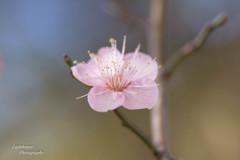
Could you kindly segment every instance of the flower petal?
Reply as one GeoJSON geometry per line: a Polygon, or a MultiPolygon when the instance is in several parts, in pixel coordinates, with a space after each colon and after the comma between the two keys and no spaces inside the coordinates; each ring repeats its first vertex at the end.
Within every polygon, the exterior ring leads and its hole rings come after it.
{"type": "Polygon", "coordinates": [[[91,108],[96,111],[101,112],[106,112],[109,110],[113,110],[119,107],[123,104],[125,98],[123,94],[121,92],[117,92],[107,89],[109,88],[101,87],[92,87],[90,91],[88,97],[88,101],[91,108]]]}
{"type": "Polygon", "coordinates": [[[109,67],[112,68],[113,74],[115,74],[116,70],[120,72],[123,64],[124,64],[123,58],[119,50],[117,49],[102,47],[104,48],[100,48],[97,55],[98,60],[101,66],[105,67],[109,67]]]}
{"type": "Polygon", "coordinates": [[[146,79],[150,79],[155,80],[157,76],[158,72],[158,65],[156,61],[151,58],[152,57],[143,53],[139,52],[136,56],[137,57],[134,57],[134,53],[130,53],[126,54],[124,58],[126,63],[126,64],[130,65],[138,70],[138,71],[135,76],[134,80],[142,79],[142,78],[146,79]]]}
{"type": "Polygon", "coordinates": [[[117,49],[113,50],[113,48],[109,47],[103,47],[98,50],[97,55],[99,58],[103,58],[107,56],[112,56],[113,52],[114,50],[117,55],[120,55],[120,51],[117,49]]]}
{"type": "Polygon", "coordinates": [[[101,76],[101,74],[98,67],[92,59],[86,64],[82,63],[78,63],[77,65],[71,67],[72,72],[74,77],[83,83],[90,86],[104,86],[105,84],[101,76]]]}
{"type": "Polygon", "coordinates": [[[155,105],[157,100],[158,94],[158,89],[157,85],[153,80],[149,79],[143,79],[145,80],[140,80],[132,82],[131,83],[126,89],[124,89],[123,93],[125,96],[125,100],[122,106],[130,110],[141,109],[147,108],[150,109],[155,105]]]}

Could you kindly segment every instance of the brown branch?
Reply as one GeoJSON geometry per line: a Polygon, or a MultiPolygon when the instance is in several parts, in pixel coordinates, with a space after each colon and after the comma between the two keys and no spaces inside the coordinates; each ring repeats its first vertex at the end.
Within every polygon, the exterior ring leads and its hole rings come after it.
{"type": "Polygon", "coordinates": [[[219,13],[213,20],[208,23],[206,23],[201,30],[193,40],[187,43],[174,54],[173,55],[166,63],[162,69],[162,75],[167,76],[172,75],[173,73],[176,69],[182,62],[183,60],[201,47],[209,36],[213,31],[221,26],[227,21],[227,17],[225,13],[219,13]]]}
{"type": "Polygon", "coordinates": [[[113,110],[113,111],[122,122],[122,125],[127,128],[134,133],[137,137],[141,139],[144,143],[154,154],[154,155],[158,155],[159,154],[151,142],[149,137],[134,124],[129,120],[128,119],[119,109],[117,109],[113,110]]]}
{"type": "Polygon", "coordinates": [[[112,16],[119,18],[122,21],[128,24],[134,25],[138,25],[144,29],[144,30],[148,30],[149,26],[149,24],[148,20],[144,17],[141,16],[136,13],[135,13],[128,9],[117,3],[112,1],[109,1],[105,3],[104,8],[105,12],[112,16]]]}

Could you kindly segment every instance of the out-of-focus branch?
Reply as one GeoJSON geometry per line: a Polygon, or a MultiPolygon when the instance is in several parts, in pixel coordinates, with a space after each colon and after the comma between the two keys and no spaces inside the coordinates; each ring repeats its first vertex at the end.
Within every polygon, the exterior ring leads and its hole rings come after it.
{"type": "Polygon", "coordinates": [[[145,135],[143,131],[142,131],[138,128],[129,120],[128,119],[119,109],[112,110],[114,111],[114,112],[121,121],[122,121],[122,125],[127,128],[134,133],[137,137],[141,139],[148,148],[153,151],[153,152],[156,156],[158,153],[155,148],[151,142],[151,141],[147,135],[145,135]]]}
{"type": "MultiPolygon", "coordinates": [[[[157,76],[157,81],[160,82],[159,92],[158,99],[156,104],[153,108],[150,113],[151,128],[152,142],[157,150],[159,154],[156,157],[157,160],[160,160],[165,159],[165,150],[169,150],[165,148],[167,148],[166,141],[165,133],[164,133],[167,128],[165,128],[166,120],[165,106],[167,106],[166,102],[168,87],[168,81],[164,81],[161,76],[157,76]]],[[[159,63],[162,64],[163,54],[163,38],[164,14],[165,4],[165,0],[150,0],[150,7],[149,14],[150,28],[147,33],[148,37],[148,51],[152,56],[156,57],[159,63]]]]}
{"type": "Polygon", "coordinates": [[[115,2],[111,1],[107,1],[104,5],[104,8],[105,12],[112,16],[119,18],[122,21],[128,24],[133,25],[138,25],[144,29],[144,30],[148,30],[149,26],[149,22],[147,18],[143,17],[119,4],[115,2]]]}
{"type": "MultiPolygon", "coordinates": [[[[158,134],[162,137],[159,137],[157,145],[158,143],[160,147],[161,148],[159,148],[162,153],[163,157],[157,158],[158,160],[167,159],[167,160],[174,159],[171,154],[168,142],[167,126],[167,116],[166,111],[168,107],[168,90],[169,79],[170,77],[185,58],[192,53],[201,47],[204,43],[212,31],[213,31],[224,24],[227,20],[227,16],[223,13],[220,13],[211,21],[207,23],[204,26],[194,39],[185,45],[178,51],[164,64],[160,74],[160,80],[161,84],[160,88],[159,101],[160,101],[157,105],[152,111],[152,123],[153,139],[154,141],[154,136],[158,136],[154,134],[158,134]],[[158,121],[158,126],[157,124],[158,121]]],[[[156,141],[157,143],[157,139],[155,139],[156,141]]]]}
{"type": "Polygon", "coordinates": [[[193,40],[187,43],[174,54],[173,55],[166,63],[162,69],[162,75],[167,76],[171,75],[187,56],[191,55],[193,52],[197,50],[201,47],[212,32],[213,31],[221,26],[227,21],[227,17],[225,13],[219,13],[213,20],[205,24],[201,30],[193,40]]]}

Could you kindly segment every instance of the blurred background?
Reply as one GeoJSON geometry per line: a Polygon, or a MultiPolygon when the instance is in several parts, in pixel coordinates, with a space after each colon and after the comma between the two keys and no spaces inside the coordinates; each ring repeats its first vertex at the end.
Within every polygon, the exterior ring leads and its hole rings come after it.
{"type": "MultiPolygon", "coordinates": [[[[104,113],[97,113],[89,107],[86,98],[75,101],[75,97],[86,94],[89,90],[69,76],[67,67],[62,58],[62,54],[66,53],[73,59],[80,61],[89,59],[87,49],[96,52],[100,47],[109,45],[108,39],[112,37],[118,40],[118,46],[120,46],[124,34],[128,35],[127,42],[127,51],[133,51],[138,43],[142,44],[142,51],[147,53],[146,36],[143,30],[137,25],[131,25],[124,23],[119,19],[108,15],[104,9],[109,2],[105,0],[0,0],[0,52],[4,60],[4,64],[0,79],[0,159],[9,160],[44,160],[63,160],[67,159],[76,160],[82,159],[87,160],[120,160],[124,159],[135,160],[145,160],[154,158],[146,146],[128,130],[122,127],[119,120],[112,112],[104,113]],[[35,150],[40,150],[45,153],[41,156],[18,155],[19,150],[12,150],[12,145],[33,145],[35,150]]],[[[185,160],[240,160],[240,84],[240,13],[240,0],[167,0],[164,39],[164,54],[165,60],[175,51],[185,43],[193,38],[198,32],[203,24],[217,15],[220,11],[224,11],[228,14],[229,20],[226,25],[218,29],[210,37],[205,45],[194,55],[186,59],[171,79],[169,101],[170,105],[169,112],[169,127],[171,147],[175,156],[185,160]]],[[[149,110],[129,111],[122,109],[124,113],[147,133],[149,133],[149,110]]],[[[149,8],[149,0],[114,0],[127,8],[143,16],[148,16],[149,8]]]]}

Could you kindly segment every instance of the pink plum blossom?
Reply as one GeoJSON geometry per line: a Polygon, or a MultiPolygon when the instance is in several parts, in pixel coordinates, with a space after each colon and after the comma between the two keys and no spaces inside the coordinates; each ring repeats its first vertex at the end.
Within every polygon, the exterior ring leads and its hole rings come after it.
{"type": "Polygon", "coordinates": [[[92,87],[87,95],[76,98],[78,99],[87,96],[90,107],[94,110],[100,112],[106,112],[110,110],[113,110],[121,106],[122,106],[130,110],[142,109],[146,108],[151,109],[156,103],[158,96],[158,88],[155,82],[158,72],[158,65],[155,59],[152,59],[149,55],[139,52],[140,46],[139,44],[135,51],[125,54],[126,36],[124,36],[122,51],[121,53],[117,48],[116,40],[110,38],[111,47],[106,47],[100,48],[96,55],[89,51],[90,59],[87,63],[83,62],[77,64],[71,68],[74,77],[83,83],[87,85],[92,87]]]}

